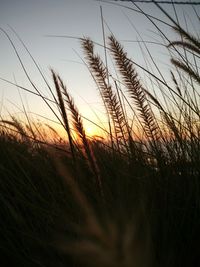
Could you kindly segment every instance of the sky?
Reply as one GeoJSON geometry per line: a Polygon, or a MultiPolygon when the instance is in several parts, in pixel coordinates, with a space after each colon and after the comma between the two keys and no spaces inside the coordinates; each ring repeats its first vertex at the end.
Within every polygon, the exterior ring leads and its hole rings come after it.
{"type": "MultiPolygon", "coordinates": [[[[124,46],[131,58],[138,63],[144,65],[145,63],[144,54],[147,61],[148,53],[137,43],[127,41],[133,41],[140,40],[140,34],[144,40],[153,41],[161,40],[154,26],[143,15],[128,9],[111,4],[93,0],[0,0],[0,27],[8,33],[14,44],[32,80],[44,95],[50,97],[48,89],[30,58],[12,30],[11,27],[16,31],[28,48],[30,52],[41,68],[48,81],[52,86],[50,67],[60,74],[66,84],[69,91],[83,116],[88,117],[98,123],[97,113],[103,123],[106,119],[105,114],[97,87],[92,79],[87,67],[83,64],[84,54],[81,48],[80,41],[76,39],[52,37],[49,35],[57,35],[79,37],[89,37],[96,42],[103,43],[100,9],[100,4],[102,7],[104,20],[110,28],[105,27],[106,35],[109,35],[109,30],[110,29],[124,46]]],[[[31,118],[43,120],[42,116],[46,117],[52,120],[57,120],[42,100],[35,96],[21,90],[14,86],[0,80],[0,109],[2,117],[9,114],[23,118],[23,104],[31,118]]],[[[34,91],[29,82],[10,43],[4,33],[0,32],[0,77],[3,78],[34,91]]],[[[169,71],[169,57],[166,49],[161,46],[147,43],[152,55],[164,73],[169,71]]],[[[188,23],[194,32],[198,32],[198,25],[192,7],[181,6],[177,6],[176,9],[181,19],[184,14],[188,23]]],[[[137,4],[145,11],[152,15],[167,21],[162,13],[152,4],[137,4]]],[[[97,131],[95,127],[85,121],[87,134],[93,134],[97,131]]],[[[167,27],[163,25],[159,25],[172,39],[176,37],[174,33],[167,27]]],[[[173,17],[175,11],[168,5],[162,5],[173,17]]],[[[113,2],[133,8],[137,8],[131,3],[118,1],[119,2],[113,2]]],[[[103,57],[105,52],[97,46],[98,53],[103,57]]],[[[198,6],[195,10],[200,14],[198,6]]]]}

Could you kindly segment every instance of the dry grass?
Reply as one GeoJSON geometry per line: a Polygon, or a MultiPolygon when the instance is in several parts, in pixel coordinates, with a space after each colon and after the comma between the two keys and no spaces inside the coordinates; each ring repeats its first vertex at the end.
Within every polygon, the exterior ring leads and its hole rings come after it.
{"type": "MultiPolygon", "coordinates": [[[[181,37],[180,41],[170,42],[167,48],[176,53],[176,58],[172,56],[172,66],[176,67],[171,72],[173,87],[143,68],[149,74],[159,83],[160,88],[168,90],[168,100],[167,104],[156,97],[150,89],[144,87],[137,71],[138,66],[128,56],[123,47],[112,34],[109,38],[107,50],[114,59],[116,67],[121,76],[121,80],[115,79],[110,75],[110,71],[99,55],[94,52],[94,43],[88,38],[82,38],[81,42],[86,58],[86,63],[98,86],[101,97],[110,122],[110,128],[107,132],[107,140],[90,140],[86,135],[82,118],[80,113],[60,76],[53,69],[51,72],[55,89],[54,100],[60,113],[59,119],[65,130],[68,138],[66,142],[47,143],[42,132],[39,136],[40,129],[33,123],[27,127],[14,118],[1,121],[0,144],[0,191],[0,214],[3,219],[0,223],[0,257],[5,266],[103,266],[107,267],[188,266],[198,266],[199,251],[200,197],[200,160],[199,87],[200,79],[198,68],[200,40],[186,31],[161,9],[164,14],[173,22],[175,31],[181,37]],[[136,134],[135,127],[139,129],[141,138],[136,134]],[[186,87],[184,76],[190,80],[186,87]],[[72,131],[75,131],[78,138],[73,137],[72,131]],[[176,47],[183,48],[182,53],[176,47]]],[[[55,130],[49,125],[50,131],[57,135],[55,130]]],[[[38,95],[44,98],[37,89],[38,95]]]]}

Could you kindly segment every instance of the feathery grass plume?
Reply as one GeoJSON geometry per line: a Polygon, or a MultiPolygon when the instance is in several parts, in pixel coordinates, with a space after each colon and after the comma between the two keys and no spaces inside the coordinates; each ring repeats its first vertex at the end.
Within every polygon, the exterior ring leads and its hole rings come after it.
{"type": "Polygon", "coordinates": [[[172,58],[171,60],[172,64],[176,66],[177,67],[182,70],[195,80],[199,85],[200,83],[200,78],[199,74],[190,67],[184,63],[180,60],[179,60],[172,58]]]}
{"type": "Polygon", "coordinates": [[[192,52],[197,52],[195,53],[200,54],[200,48],[197,47],[190,43],[183,41],[172,41],[168,46],[168,47],[172,47],[176,46],[181,47],[185,49],[185,48],[191,51],[192,52]]]}
{"type": "MultiPolygon", "coordinates": [[[[181,41],[179,41],[169,42],[169,47],[173,47],[176,52],[177,52],[181,59],[178,60],[173,57],[172,57],[171,61],[173,65],[174,65],[179,69],[187,73],[191,81],[191,84],[193,78],[197,83],[200,83],[200,76],[199,76],[197,63],[195,57],[199,57],[200,51],[200,39],[193,36],[190,32],[185,30],[180,24],[173,19],[167,11],[162,8],[159,4],[154,1],[154,3],[162,12],[162,13],[166,15],[173,24],[173,26],[171,26],[175,31],[181,38],[181,41]],[[196,71],[193,70],[193,67],[186,54],[186,48],[190,50],[189,51],[193,57],[195,63],[196,71]],[[184,57],[181,53],[179,53],[175,46],[183,47],[185,53],[184,57]]],[[[195,103],[192,108],[192,106],[187,102],[184,103],[188,105],[188,107],[191,109],[199,116],[199,110],[197,100],[196,91],[193,85],[193,83],[192,86],[193,92],[193,96],[195,103]]]]}
{"type": "Polygon", "coordinates": [[[52,68],[51,71],[53,79],[57,94],[59,103],[59,109],[60,109],[64,124],[66,132],[67,132],[68,138],[69,143],[72,156],[75,165],[75,156],[73,140],[71,134],[70,130],[69,123],[66,111],[62,94],[58,79],[57,75],[56,74],[52,68]]]}
{"type": "Polygon", "coordinates": [[[137,147],[134,142],[132,135],[132,130],[128,122],[128,120],[126,112],[125,103],[122,103],[122,100],[120,96],[119,91],[118,85],[116,81],[114,81],[120,106],[121,107],[121,111],[123,115],[124,119],[124,125],[126,129],[126,133],[128,137],[127,136],[128,148],[127,152],[131,151],[130,152],[129,158],[130,156],[132,162],[133,158],[135,160],[133,161],[138,160],[138,153],[139,151],[137,147]]]}
{"type": "Polygon", "coordinates": [[[170,45],[174,43],[176,45],[182,46],[188,48],[192,51],[197,52],[199,55],[200,51],[200,40],[198,39],[194,36],[183,29],[180,25],[175,25],[177,26],[173,26],[173,28],[180,36],[184,38],[187,42],[182,41],[178,42],[171,42],[170,45]]]}
{"type": "Polygon", "coordinates": [[[53,141],[55,142],[59,141],[60,143],[62,140],[62,139],[59,134],[55,129],[54,127],[49,125],[50,124],[45,123],[45,126],[50,130],[50,134],[52,138],[53,141]]]}
{"type": "Polygon", "coordinates": [[[189,43],[195,46],[196,46],[197,49],[200,49],[200,40],[188,32],[183,29],[180,24],[173,19],[168,12],[164,9],[163,8],[158,2],[154,1],[153,1],[156,6],[161,10],[163,14],[165,14],[168,19],[172,22],[174,26],[171,26],[175,31],[177,33],[183,38],[187,41],[189,41],[189,43]]]}
{"type": "Polygon", "coordinates": [[[173,72],[171,71],[170,71],[172,78],[173,81],[176,87],[176,89],[180,96],[182,97],[182,94],[179,86],[176,78],[173,72]]]}
{"type": "Polygon", "coordinates": [[[172,132],[175,137],[175,140],[178,141],[179,145],[182,146],[182,135],[181,135],[179,130],[172,116],[170,115],[172,114],[169,114],[163,113],[164,120],[165,120],[169,128],[168,131],[170,128],[172,132]]]}
{"type": "Polygon", "coordinates": [[[96,160],[90,145],[86,136],[83,124],[82,119],[77,108],[74,103],[73,99],[72,98],[67,91],[67,89],[60,76],[58,75],[57,74],[57,79],[59,83],[59,85],[62,90],[61,92],[63,101],[66,101],[67,104],[71,113],[73,126],[82,142],[86,157],[87,157],[89,165],[97,180],[97,185],[101,195],[103,197],[102,185],[100,173],[96,160]]]}
{"type": "MultiPolygon", "coordinates": [[[[171,42],[168,46],[168,47],[172,47],[174,48],[176,46],[181,47],[185,50],[184,51],[185,56],[184,57],[178,53],[181,59],[177,59],[173,57],[171,58],[171,62],[177,69],[181,70],[185,73],[187,74],[190,79],[193,93],[193,97],[191,97],[190,98],[191,94],[189,94],[190,99],[189,101],[195,110],[198,117],[200,114],[198,106],[197,95],[199,95],[194,85],[193,84],[193,80],[199,84],[200,84],[200,79],[197,62],[196,58],[200,59],[199,58],[200,52],[200,40],[196,38],[191,34],[187,32],[180,26],[174,26],[175,31],[179,34],[182,39],[181,41],[177,41],[171,42]],[[196,69],[195,71],[193,64],[189,61],[186,51],[188,51],[193,58],[196,69]]],[[[188,107],[190,108],[189,104],[188,107]]]]}
{"type": "Polygon", "coordinates": [[[21,136],[22,137],[24,141],[29,142],[29,140],[27,136],[27,134],[22,124],[13,116],[11,116],[12,120],[13,121],[5,120],[1,120],[0,122],[5,123],[3,124],[7,124],[14,127],[21,136]]]}
{"type": "Polygon", "coordinates": [[[124,82],[127,88],[130,95],[134,100],[141,117],[143,120],[143,128],[147,138],[151,138],[154,141],[158,139],[159,139],[159,128],[157,124],[153,113],[147,100],[145,91],[140,83],[139,78],[138,80],[138,75],[132,63],[128,57],[127,58],[127,53],[124,52],[123,48],[113,35],[112,34],[109,38],[109,44],[113,55],[117,66],[122,76],[124,82]]]}
{"type": "Polygon", "coordinates": [[[92,73],[93,73],[97,83],[100,89],[100,93],[107,110],[112,120],[116,138],[117,145],[119,150],[120,150],[120,145],[119,141],[123,140],[122,141],[128,151],[128,148],[125,136],[125,130],[124,128],[125,124],[125,120],[126,120],[123,114],[120,103],[116,94],[114,93],[112,88],[110,84],[108,84],[107,79],[107,70],[104,64],[99,56],[94,54],[94,47],[93,42],[88,38],[86,38],[82,40],[82,46],[83,48],[89,64],[89,67],[92,73]]]}

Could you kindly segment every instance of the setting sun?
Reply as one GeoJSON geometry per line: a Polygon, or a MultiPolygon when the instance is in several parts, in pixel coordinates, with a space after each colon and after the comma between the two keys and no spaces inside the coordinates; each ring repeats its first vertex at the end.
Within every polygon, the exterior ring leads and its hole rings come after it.
{"type": "Polygon", "coordinates": [[[88,137],[92,137],[99,134],[97,128],[93,126],[86,126],[85,129],[86,134],[88,137]]]}

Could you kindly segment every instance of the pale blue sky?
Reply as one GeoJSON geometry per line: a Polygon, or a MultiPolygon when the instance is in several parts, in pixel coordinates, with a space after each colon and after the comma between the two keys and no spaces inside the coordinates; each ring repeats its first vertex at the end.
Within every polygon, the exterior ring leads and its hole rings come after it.
{"type": "MultiPolygon", "coordinates": [[[[84,57],[80,44],[77,40],[60,38],[50,38],[45,35],[66,35],[82,37],[89,36],[95,41],[102,43],[102,34],[100,14],[100,4],[102,5],[104,17],[112,31],[119,40],[138,40],[139,36],[131,25],[126,16],[128,16],[131,21],[142,36],[144,40],[154,41],[154,39],[160,40],[154,27],[144,16],[135,12],[108,4],[92,0],[0,0],[0,27],[7,31],[13,40],[24,63],[33,80],[45,95],[48,95],[46,87],[28,55],[8,26],[12,26],[20,36],[28,47],[31,53],[34,57],[41,67],[48,80],[51,80],[49,67],[53,67],[62,76],[82,113],[87,116],[92,116],[89,107],[85,101],[97,110],[101,109],[100,99],[96,87],[84,65],[77,63],[81,61],[76,54],[75,51],[82,57],[84,57]]],[[[27,80],[12,48],[5,36],[0,31],[0,77],[13,81],[16,79],[17,83],[30,89],[31,87],[27,80]]],[[[16,114],[18,111],[11,102],[21,108],[21,103],[19,93],[15,87],[0,81],[0,102],[3,98],[4,114],[7,108],[11,114],[16,114]]],[[[41,100],[34,96],[31,96],[27,93],[21,92],[25,103],[31,111],[53,118],[49,110],[41,100]]],[[[165,55],[168,51],[160,46],[149,44],[148,46],[157,63],[167,72],[168,68],[164,63],[169,63],[169,58],[165,55]]],[[[140,64],[144,64],[144,60],[140,48],[138,44],[123,42],[128,52],[133,59],[140,64]]],[[[184,11],[190,27],[196,27],[198,32],[197,20],[191,7],[186,7],[178,6],[177,11],[181,16],[184,11]]],[[[164,19],[163,14],[152,4],[140,4],[140,7],[148,13],[164,19]]],[[[162,29],[173,38],[176,36],[165,27],[162,29]]],[[[173,15],[173,9],[168,6],[163,6],[173,15]]],[[[127,6],[134,7],[131,3],[120,2],[127,6]]],[[[198,6],[195,10],[199,11],[198,6]]]]}

